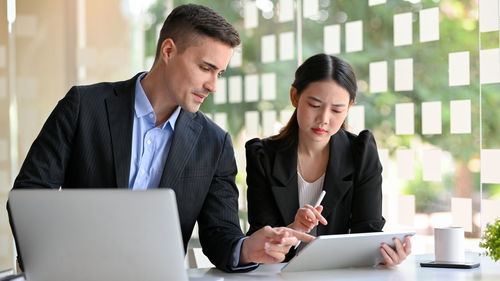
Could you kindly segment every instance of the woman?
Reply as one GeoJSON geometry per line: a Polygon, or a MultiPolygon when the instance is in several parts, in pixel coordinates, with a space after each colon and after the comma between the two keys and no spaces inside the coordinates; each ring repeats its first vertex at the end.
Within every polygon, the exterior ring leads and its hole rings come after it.
{"type": "MultiPolygon", "coordinates": [[[[382,231],[385,221],[381,213],[382,206],[381,177],[382,167],[379,160],[376,144],[373,135],[368,131],[363,131],[357,136],[346,131],[344,122],[348,112],[355,100],[357,88],[355,75],[350,65],[338,57],[319,54],[308,59],[297,69],[290,93],[291,102],[296,109],[288,123],[279,134],[266,139],[252,139],[246,143],[248,198],[248,218],[251,226],[248,235],[267,225],[274,226],[285,226],[316,235],[338,234],[382,231]],[[327,194],[320,205],[313,207],[323,189],[327,194]]],[[[411,244],[408,236],[402,244],[396,238],[394,250],[386,244],[380,245],[385,265],[395,265],[401,263],[411,251],[411,244]]],[[[290,258],[296,253],[292,249],[286,259],[290,258]]]]}

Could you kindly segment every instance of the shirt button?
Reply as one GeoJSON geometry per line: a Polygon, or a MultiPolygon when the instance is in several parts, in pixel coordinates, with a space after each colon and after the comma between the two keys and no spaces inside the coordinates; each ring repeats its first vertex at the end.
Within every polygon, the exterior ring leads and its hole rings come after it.
{"type": "Polygon", "coordinates": [[[150,145],[151,143],[151,141],[149,140],[147,140],[147,144],[150,145]]]}
{"type": "Polygon", "coordinates": [[[149,117],[152,118],[155,116],[153,114],[149,114],[149,117]]]}

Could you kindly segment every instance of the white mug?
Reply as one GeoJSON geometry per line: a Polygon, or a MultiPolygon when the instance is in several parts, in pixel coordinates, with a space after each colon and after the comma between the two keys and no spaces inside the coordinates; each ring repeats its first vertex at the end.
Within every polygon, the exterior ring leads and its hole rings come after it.
{"type": "Polygon", "coordinates": [[[464,248],[464,231],[463,227],[445,227],[441,228],[435,228],[434,231],[435,253],[435,260],[442,262],[456,262],[460,263],[465,261],[464,248]]]}

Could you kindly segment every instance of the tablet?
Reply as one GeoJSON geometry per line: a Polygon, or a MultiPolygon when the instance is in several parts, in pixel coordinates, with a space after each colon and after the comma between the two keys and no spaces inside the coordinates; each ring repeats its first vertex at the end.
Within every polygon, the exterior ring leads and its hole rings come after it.
{"type": "Polygon", "coordinates": [[[320,236],[307,245],[280,270],[283,272],[293,272],[319,270],[326,270],[330,269],[352,267],[371,266],[379,264],[383,259],[380,249],[381,243],[384,242],[394,248],[393,238],[395,237],[404,242],[404,237],[408,235],[413,236],[416,232],[372,232],[370,233],[349,234],[335,235],[328,235],[320,236]]]}

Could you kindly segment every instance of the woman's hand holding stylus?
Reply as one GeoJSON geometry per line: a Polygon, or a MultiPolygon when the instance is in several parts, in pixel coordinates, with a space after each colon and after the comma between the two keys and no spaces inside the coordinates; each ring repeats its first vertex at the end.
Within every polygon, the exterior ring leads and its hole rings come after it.
{"type": "Polygon", "coordinates": [[[323,207],[321,204],[315,208],[308,204],[298,210],[296,214],[294,222],[287,227],[308,233],[316,226],[320,223],[326,226],[327,222],[326,220],[321,214],[323,207]]]}

